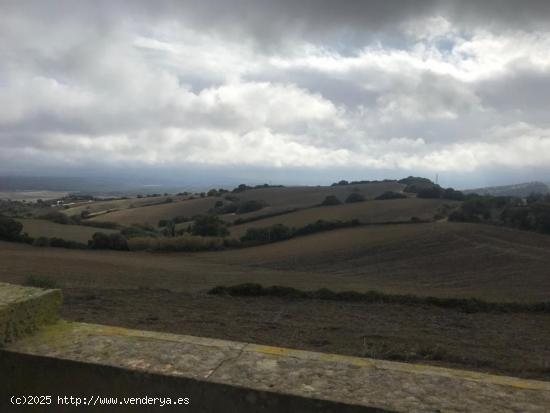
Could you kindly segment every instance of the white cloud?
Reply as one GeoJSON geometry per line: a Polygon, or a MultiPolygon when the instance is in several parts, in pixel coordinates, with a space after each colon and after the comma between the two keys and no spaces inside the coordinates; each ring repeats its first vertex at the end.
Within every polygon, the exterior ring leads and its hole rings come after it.
{"type": "Polygon", "coordinates": [[[400,22],[392,35],[370,35],[343,48],[337,41],[314,41],[294,33],[283,46],[262,47],[254,36],[239,29],[224,36],[223,30],[205,30],[167,18],[123,18],[115,13],[105,26],[93,18],[89,21],[78,15],[54,24],[35,15],[12,11],[0,19],[0,161],[7,163],[14,159],[38,166],[43,163],[85,164],[100,161],[106,165],[121,163],[174,166],[192,164],[225,166],[240,165],[268,167],[363,167],[400,170],[475,171],[486,167],[525,168],[547,165],[549,159],[550,128],[545,113],[537,109],[546,96],[538,90],[534,101],[505,92],[509,78],[519,85],[535,77],[531,89],[549,86],[543,80],[550,72],[550,32],[518,28],[496,31],[462,26],[438,13],[400,22]]]}

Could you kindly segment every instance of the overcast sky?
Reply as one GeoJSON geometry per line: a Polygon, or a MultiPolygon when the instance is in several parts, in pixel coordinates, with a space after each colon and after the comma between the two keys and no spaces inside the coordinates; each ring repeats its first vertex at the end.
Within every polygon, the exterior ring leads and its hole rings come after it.
{"type": "Polygon", "coordinates": [[[0,173],[54,174],[115,173],[120,170],[183,173],[237,174],[241,177],[324,183],[336,177],[364,179],[422,174],[432,178],[436,173],[457,187],[538,179],[550,182],[550,4],[543,0],[385,1],[270,0],[134,1],[0,1],[0,173]]]}

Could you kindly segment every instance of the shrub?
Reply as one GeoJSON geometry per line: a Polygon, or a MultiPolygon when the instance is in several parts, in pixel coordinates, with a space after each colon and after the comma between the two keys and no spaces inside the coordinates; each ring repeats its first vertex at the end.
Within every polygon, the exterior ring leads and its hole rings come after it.
{"type": "Polygon", "coordinates": [[[259,200],[249,200],[239,204],[237,210],[237,214],[242,214],[252,212],[259,210],[263,208],[268,205],[263,201],[259,200]]]}
{"type": "Polygon", "coordinates": [[[61,212],[57,211],[52,211],[38,217],[41,219],[43,219],[52,221],[61,224],[69,224],[71,223],[71,219],[65,214],[61,212]]]}
{"type": "Polygon", "coordinates": [[[234,203],[229,203],[231,204],[222,205],[219,209],[219,213],[226,214],[232,213],[236,213],[238,209],[238,205],[234,203]]]}
{"type": "Polygon", "coordinates": [[[116,233],[114,233],[109,235],[109,245],[110,249],[122,251],[127,251],[128,249],[127,241],[125,237],[120,234],[116,233]]]}
{"type": "Polygon", "coordinates": [[[321,204],[323,206],[341,205],[341,202],[336,196],[332,195],[327,195],[321,204]]]}
{"type": "Polygon", "coordinates": [[[275,224],[269,227],[257,228],[248,228],[246,233],[241,239],[242,243],[259,242],[259,243],[274,242],[284,240],[291,238],[294,234],[292,229],[282,224],[275,224]]]}
{"type": "Polygon", "coordinates": [[[75,249],[86,249],[88,245],[78,242],[64,239],[56,237],[51,237],[53,238],[49,238],[49,246],[52,247],[64,248],[75,249]]]}
{"type": "Polygon", "coordinates": [[[252,297],[257,296],[265,296],[284,297],[302,299],[314,299],[353,302],[380,303],[394,303],[413,306],[419,306],[428,305],[458,310],[468,313],[491,312],[525,312],[550,313],[550,302],[526,303],[515,303],[511,302],[503,303],[488,302],[473,298],[460,299],[456,298],[442,298],[438,297],[391,294],[375,291],[360,292],[352,291],[335,292],[325,288],[314,291],[304,291],[288,287],[277,286],[265,287],[256,283],[247,283],[231,286],[217,286],[208,291],[208,294],[217,295],[244,296],[252,297]]]}
{"type": "Polygon", "coordinates": [[[34,287],[48,289],[52,289],[57,287],[57,283],[52,279],[48,277],[42,276],[29,276],[24,280],[24,285],[34,287]]]}
{"type": "Polygon", "coordinates": [[[80,225],[98,228],[107,229],[115,229],[120,228],[118,224],[114,222],[91,221],[86,220],[84,221],[80,221],[78,224],[80,225]]]}
{"type": "Polygon", "coordinates": [[[324,231],[326,231],[341,228],[351,227],[360,225],[360,220],[354,219],[350,221],[329,221],[319,220],[314,223],[309,224],[303,227],[299,228],[294,231],[294,236],[302,236],[324,231]]]}
{"type": "Polygon", "coordinates": [[[465,199],[465,195],[460,191],[455,190],[452,188],[447,188],[443,190],[443,192],[440,198],[451,200],[463,201],[465,199]]]}
{"type": "Polygon", "coordinates": [[[21,232],[24,226],[19,222],[11,218],[0,216],[0,239],[5,240],[12,241],[16,241],[20,240],[21,236],[21,232]]]}
{"type": "Polygon", "coordinates": [[[443,191],[441,187],[433,185],[432,187],[419,189],[417,192],[417,198],[437,199],[441,198],[443,194],[443,191]]]}
{"type": "Polygon", "coordinates": [[[357,192],[353,192],[346,198],[345,202],[348,203],[353,203],[362,202],[366,200],[364,196],[357,192]]]}
{"type": "Polygon", "coordinates": [[[243,192],[247,190],[251,189],[253,188],[245,184],[241,184],[234,188],[232,192],[235,193],[243,192]]]}
{"type": "Polygon", "coordinates": [[[191,229],[192,235],[207,236],[211,236],[215,237],[220,236],[222,237],[228,235],[229,231],[227,229],[226,223],[221,220],[218,216],[214,215],[205,215],[196,217],[191,229]]]}
{"type": "Polygon", "coordinates": [[[120,234],[116,233],[110,234],[108,235],[104,233],[98,232],[92,236],[92,240],[89,243],[89,247],[93,249],[103,249],[124,250],[128,250],[128,244],[126,238],[120,234]]]}

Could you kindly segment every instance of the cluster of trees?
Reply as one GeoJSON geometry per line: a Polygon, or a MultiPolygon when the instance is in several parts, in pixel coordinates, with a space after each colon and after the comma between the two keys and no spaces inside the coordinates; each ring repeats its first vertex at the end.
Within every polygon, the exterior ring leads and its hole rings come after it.
{"type": "Polygon", "coordinates": [[[146,250],[151,251],[182,252],[192,252],[214,250],[223,249],[221,248],[233,246],[233,242],[227,239],[216,237],[195,236],[190,234],[184,234],[184,235],[171,238],[133,238],[128,241],[128,248],[132,251],[146,250]]]}
{"type": "Polygon", "coordinates": [[[24,235],[22,234],[23,226],[20,222],[8,217],[0,216],[0,240],[13,241],[23,241],[24,235]]]}
{"type": "Polygon", "coordinates": [[[307,235],[335,229],[351,227],[360,225],[360,221],[356,219],[348,221],[331,221],[319,220],[315,222],[299,228],[289,227],[282,224],[277,224],[267,227],[261,227],[249,228],[245,234],[240,240],[243,245],[252,244],[257,244],[274,242],[286,240],[294,237],[307,235]]]}
{"type": "Polygon", "coordinates": [[[67,240],[57,237],[43,237],[33,238],[22,232],[23,226],[21,223],[11,218],[0,216],[0,239],[8,241],[23,242],[36,246],[47,247],[45,246],[78,249],[84,249],[88,248],[99,249],[108,249],[127,250],[126,238],[122,235],[117,233],[107,235],[103,233],[95,233],[92,239],[87,245],[76,241],[67,240]]]}
{"type": "Polygon", "coordinates": [[[50,238],[46,237],[39,237],[34,239],[32,243],[33,246],[44,247],[54,247],[74,249],[85,249],[89,246],[86,244],[74,241],[66,240],[61,238],[55,237],[50,238]]]}
{"type": "Polygon", "coordinates": [[[327,195],[323,201],[322,200],[321,206],[326,206],[339,205],[343,203],[336,197],[337,196],[332,195],[327,195]]]}
{"type": "Polygon", "coordinates": [[[460,191],[455,190],[452,188],[443,188],[438,185],[434,185],[432,188],[428,188],[422,189],[417,192],[417,197],[420,198],[446,199],[449,200],[463,201],[465,199],[465,195],[460,191]]]}
{"type": "Polygon", "coordinates": [[[241,184],[234,188],[232,192],[235,193],[243,192],[247,190],[253,189],[266,188],[278,188],[285,187],[282,185],[270,185],[266,183],[260,185],[250,186],[245,184],[241,184]]]}
{"type": "Polygon", "coordinates": [[[353,203],[362,202],[366,201],[365,197],[361,194],[358,192],[353,192],[345,199],[345,203],[353,203]]]}
{"type": "MultiPolygon", "coordinates": [[[[351,203],[362,202],[366,201],[366,199],[361,193],[357,192],[352,192],[351,194],[347,196],[344,202],[347,203],[351,203]]],[[[343,204],[342,203],[339,198],[334,195],[329,195],[325,197],[325,199],[321,202],[320,206],[330,206],[343,204]]]]}
{"type": "Polygon", "coordinates": [[[227,228],[227,224],[223,221],[216,215],[203,215],[195,218],[195,219],[191,228],[191,234],[198,236],[221,237],[226,237],[229,233],[227,228]]]}
{"type": "Polygon", "coordinates": [[[217,189],[211,189],[205,194],[209,197],[219,197],[229,192],[228,190],[221,188],[217,189]]]}
{"type": "Polygon", "coordinates": [[[366,180],[352,181],[350,182],[346,180],[341,180],[337,182],[331,184],[331,186],[338,186],[355,185],[362,184],[379,183],[396,182],[395,180],[387,179],[383,180],[366,180]]]}
{"type": "Polygon", "coordinates": [[[92,249],[108,249],[126,251],[128,250],[128,243],[126,238],[122,234],[116,233],[108,234],[97,232],[92,236],[92,240],[89,240],[88,247],[92,249]]]}
{"type": "Polygon", "coordinates": [[[508,226],[519,229],[533,231],[550,234],[550,196],[539,194],[533,194],[524,199],[513,197],[499,197],[489,196],[469,195],[460,208],[449,215],[449,220],[461,222],[486,222],[508,226]]]}
{"type": "Polygon", "coordinates": [[[396,182],[406,185],[404,192],[416,194],[418,198],[439,199],[444,199],[461,201],[465,199],[465,195],[463,193],[452,188],[444,188],[439,185],[434,183],[429,179],[426,178],[409,176],[396,182]]]}

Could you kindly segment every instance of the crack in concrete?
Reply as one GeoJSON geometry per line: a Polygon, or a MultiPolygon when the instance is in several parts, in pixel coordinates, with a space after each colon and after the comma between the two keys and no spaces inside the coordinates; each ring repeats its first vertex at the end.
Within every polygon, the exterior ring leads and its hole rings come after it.
{"type": "Polygon", "coordinates": [[[233,357],[227,358],[223,360],[213,369],[205,376],[205,380],[207,380],[217,372],[225,363],[236,360],[242,355],[244,351],[249,345],[250,344],[245,344],[247,345],[242,346],[238,353],[238,354],[233,357]]]}

